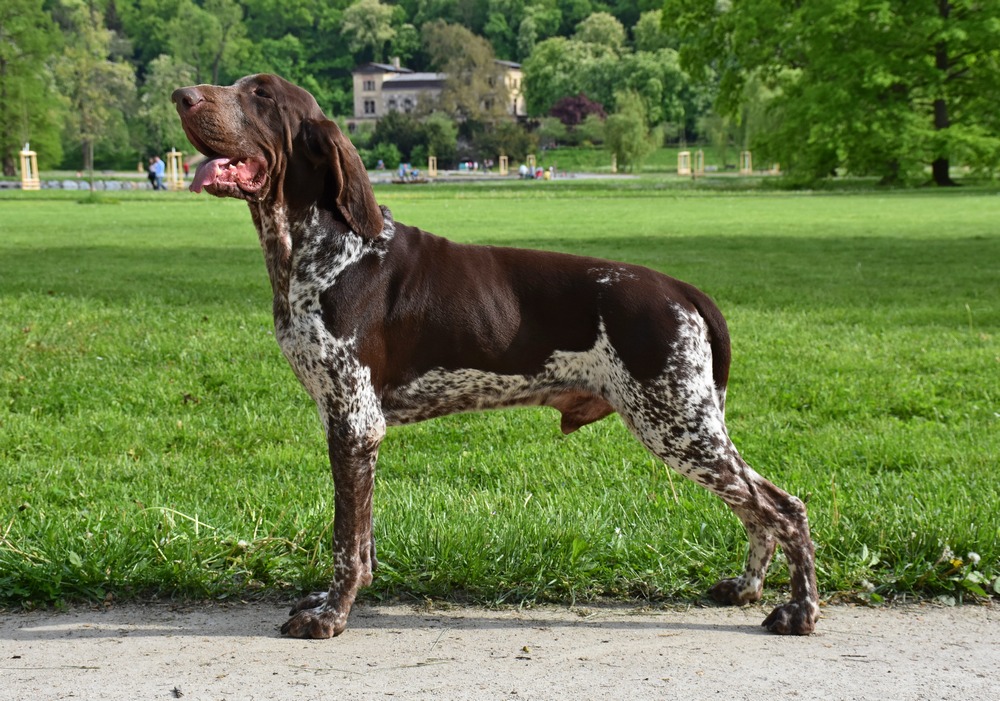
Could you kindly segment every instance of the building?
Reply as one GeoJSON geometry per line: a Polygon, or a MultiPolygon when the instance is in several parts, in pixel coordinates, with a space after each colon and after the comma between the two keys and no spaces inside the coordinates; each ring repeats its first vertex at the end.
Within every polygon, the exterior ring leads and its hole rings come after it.
{"type": "MultiPolygon", "coordinates": [[[[397,58],[391,64],[369,63],[358,67],[353,72],[354,113],[351,121],[355,124],[370,121],[375,121],[393,111],[408,113],[414,111],[420,102],[435,99],[442,91],[447,75],[443,73],[419,73],[401,66],[397,58]]],[[[527,116],[523,92],[523,76],[520,64],[498,60],[497,64],[503,68],[505,82],[509,96],[508,113],[514,118],[527,116]]]]}

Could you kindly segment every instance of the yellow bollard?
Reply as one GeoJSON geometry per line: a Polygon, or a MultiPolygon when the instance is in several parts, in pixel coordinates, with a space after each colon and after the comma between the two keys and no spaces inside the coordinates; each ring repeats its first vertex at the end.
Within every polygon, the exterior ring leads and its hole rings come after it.
{"type": "Polygon", "coordinates": [[[171,190],[181,190],[184,186],[183,182],[182,153],[172,149],[167,155],[166,172],[167,188],[171,190]]]}
{"type": "Polygon", "coordinates": [[[680,151],[678,154],[678,159],[677,172],[678,176],[689,176],[692,174],[691,161],[691,155],[690,151],[680,151]]]}
{"type": "Polygon", "coordinates": [[[703,150],[698,150],[694,155],[693,171],[692,174],[695,177],[702,177],[705,173],[705,167],[704,154],[703,150]]]}
{"type": "Polygon", "coordinates": [[[19,154],[20,158],[22,190],[29,191],[35,191],[40,190],[40,180],[38,175],[37,156],[36,152],[29,150],[29,144],[26,143],[23,150],[19,154]]]}

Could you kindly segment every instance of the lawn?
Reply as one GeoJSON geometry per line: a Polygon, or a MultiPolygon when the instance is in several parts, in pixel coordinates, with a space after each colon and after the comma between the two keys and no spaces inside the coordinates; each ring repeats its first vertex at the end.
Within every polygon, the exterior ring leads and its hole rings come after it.
{"type": "MultiPolygon", "coordinates": [[[[376,195],[400,220],[464,241],[554,249],[644,264],[692,282],[711,294],[729,318],[735,356],[727,405],[730,433],[748,461],[773,481],[808,501],[817,553],[819,586],[825,598],[870,601],[915,596],[962,600],[1000,591],[1000,233],[1000,197],[994,189],[967,188],[951,191],[791,193],[646,178],[628,181],[379,188],[376,195]]],[[[0,606],[26,606],[112,597],[249,597],[323,587],[330,574],[333,493],[318,418],[274,343],[267,278],[248,212],[241,203],[179,193],[124,193],[102,204],[82,204],[70,193],[0,194],[0,499],[0,606]]],[[[379,460],[375,501],[380,568],[366,597],[451,597],[483,602],[592,599],[697,600],[715,579],[740,571],[746,546],[742,528],[721,502],[669,472],[645,452],[614,416],[563,437],[553,410],[529,409],[452,417],[390,430],[379,460]]],[[[783,597],[788,574],[780,558],[772,568],[767,596],[783,597]]]]}

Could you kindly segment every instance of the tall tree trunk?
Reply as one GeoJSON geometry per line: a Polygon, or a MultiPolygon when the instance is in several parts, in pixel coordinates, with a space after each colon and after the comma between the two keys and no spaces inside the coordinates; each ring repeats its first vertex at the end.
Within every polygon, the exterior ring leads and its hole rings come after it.
{"type": "Polygon", "coordinates": [[[84,139],[82,143],[82,171],[93,171],[93,139],[84,139]]]}
{"type": "MultiPolygon", "coordinates": [[[[932,162],[932,176],[935,184],[941,186],[955,186],[957,183],[950,176],[950,160],[947,155],[940,155],[932,162]]],[[[949,128],[950,124],[947,104],[944,99],[940,98],[934,101],[934,125],[936,131],[941,131],[949,128]]]]}
{"type": "MultiPolygon", "coordinates": [[[[932,164],[932,177],[935,184],[941,186],[954,186],[958,184],[950,178],[950,160],[946,152],[946,147],[941,146],[942,152],[938,154],[932,164]]],[[[947,100],[942,96],[934,100],[934,130],[939,133],[950,128],[950,120],[947,100]]],[[[947,43],[941,40],[935,47],[935,67],[944,74],[947,82],[947,73],[950,67],[947,43]]],[[[950,14],[951,6],[950,0],[938,0],[939,16],[947,22],[950,14]]]]}

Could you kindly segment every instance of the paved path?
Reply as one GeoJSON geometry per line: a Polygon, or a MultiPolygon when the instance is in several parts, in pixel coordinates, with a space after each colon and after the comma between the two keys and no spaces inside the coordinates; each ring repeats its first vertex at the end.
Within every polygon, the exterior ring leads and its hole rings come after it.
{"type": "Polygon", "coordinates": [[[331,641],[302,641],[278,637],[277,626],[285,618],[285,607],[261,604],[205,606],[131,605],[103,611],[77,610],[66,612],[0,615],[0,699],[188,699],[348,700],[353,699],[560,699],[612,701],[620,699],[862,699],[986,701],[1000,700],[1000,606],[949,608],[926,606],[870,609],[841,606],[826,608],[816,635],[804,639],[767,635],[758,625],[767,613],[763,608],[656,610],[617,607],[543,608],[500,612],[458,607],[424,609],[403,605],[357,606],[346,634],[331,641]]]}

